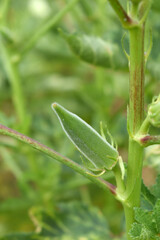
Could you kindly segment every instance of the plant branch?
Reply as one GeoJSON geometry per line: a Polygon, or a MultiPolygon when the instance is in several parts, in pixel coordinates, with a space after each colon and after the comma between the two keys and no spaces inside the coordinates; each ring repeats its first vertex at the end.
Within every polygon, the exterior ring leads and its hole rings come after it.
{"type": "Polygon", "coordinates": [[[25,102],[22,89],[21,83],[19,75],[17,68],[18,67],[17,64],[12,61],[10,52],[8,50],[6,46],[2,37],[0,37],[0,47],[3,63],[4,68],[7,76],[10,82],[12,90],[12,94],[13,100],[14,105],[20,126],[24,129],[22,130],[25,131],[24,128],[25,127],[28,125],[28,116],[26,116],[26,110],[25,112],[26,107],[25,106],[25,102]]]}
{"type": "Polygon", "coordinates": [[[1,7],[0,20],[1,20],[0,23],[1,26],[5,24],[6,22],[7,15],[9,6],[11,0],[4,0],[1,7]]]}
{"type": "Polygon", "coordinates": [[[71,0],[63,9],[54,16],[51,16],[48,20],[48,21],[43,24],[38,30],[33,33],[33,35],[31,34],[32,37],[28,40],[24,46],[21,51],[21,56],[22,56],[29,51],[44,34],[58,23],[64,16],[79,0],[71,0]]]}
{"type": "Polygon", "coordinates": [[[90,172],[86,169],[75,162],[66,157],[63,156],[52,149],[42,144],[35,140],[20,133],[1,124],[0,125],[0,132],[1,134],[9,136],[19,140],[24,143],[25,143],[38,150],[44,153],[54,159],[66,165],[74,170],[87,178],[93,182],[97,185],[105,190],[109,189],[112,193],[112,194],[116,195],[116,187],[110,183],[101,178],[97,178],[93,176],[91,172],[90,172]]]}
{"type": "Polygon", "coordinates": [[[137,138],[136,139],[136,140],[141,146],[146,147],[151,145],[160,144],[160,135],[156,136],[147,135],[145,136],[140,136],[137,138]]]}
{"type": "Polygon", "coordinates": [[[135,22],[127,13],[119,2],[118,0],[108,0],[110,4],[118,16],[124,28],[131,28],[135,26],[136,24],[137,26],[137,22],[135,22]]]}

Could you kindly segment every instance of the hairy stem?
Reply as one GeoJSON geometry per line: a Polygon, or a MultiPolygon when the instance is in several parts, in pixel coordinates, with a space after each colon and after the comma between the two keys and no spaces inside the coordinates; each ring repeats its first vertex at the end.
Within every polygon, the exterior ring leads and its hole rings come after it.
{"type": "Polygon", "coordinates": [[[105,190],[109,189],[115,196],[116,194],[116,187],[108,182],[101,178],[97,178],[92,175],[92,173],[75,162],[63,156],[52,149],[42,144],[35,140],[24,135],[20,133],[1,124],[0,125],[0,132],[1,134],[9,136],[19,140],[22,142],[27,144],[36,149],[44,153],[54,159],[66,165],[74,170],[87,178],[93,182],[97,185],[105,190]]]}

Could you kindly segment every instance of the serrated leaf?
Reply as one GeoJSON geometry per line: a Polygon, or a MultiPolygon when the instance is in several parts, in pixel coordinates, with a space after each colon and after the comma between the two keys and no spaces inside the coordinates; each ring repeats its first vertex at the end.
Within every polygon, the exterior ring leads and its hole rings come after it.
{"type": "Polygon", "coordinates": [[[69,138],[72,142],[83,155],[95,166],[95,170],[106,170],[104,169],[110,170],[115,166],[118,160],[118,154],[117,150],[106,141],[89,125],[76,115],[70,112],[57,103],[53,103],[52,107],[58,117],[64,131],[69,138]]]}
{"type": "Polygon", "coordinates": [[[95,208],[84,205],[77,202],[71,202],[73,203],[65,204],[62,203],[58,205],[56,214],[53,216],[48,214],[44,212],[40,214],[41,223],[39,223],[42,229],[41,233],[39,235],[39,239],[43,239],[45,237],[50,240],[52,239],[57,240],[90,240],[107,239],[111,239],[108,230],[108,226],[105,219],[99,210],[95,208]]]}
{"type": "Polygon", "coordinates": [[[135,220],[138,222],[133,223],[130,232],[131,237],[136,240],[147,240],[145,239],[152,240],[160,240],[160,199],[158,199],[155,206],[152,211],[147,210],[140,208],[135,208],[135,220]]]}
{"type": "Polygon", "coordinates": [[[75,34],[67,34],[61,31],[60,29],[60,31],[62,35],[66,40],[74,54],[78,56],[82,60],[91,64],[98,66],[110,68],[114,67],[114,63],[113,58],[118,55],[118,46],[112,43],[107,42],[98,37],[95,37],[77,33],[75,34]]]}
{"type": "Polygon", "coordinates": [[[141,226],[143,225],[136,223],[135,222],[132,226],[132,228],[130,232],[130,237],[131,235],[132,239],[137,240],[149,240],[153,239],[152,240],[156,238],[153,238],[152,233],[149,231],[144,227],[141,226]]]}
{"type": "Polygon", "coordinates": [[[148,210],[152,210],[155,204],[156,200],[155,196],[151,194],[151,193],[148,188],[147,188],[143,182],[142,180],[141,191],[141,203],[142,207],[146,208],[148,210]]]}
{"type": "Polygon", "coordinates": [[[158,199],[154,208],[154,215],[156,222],[157,230],[160,234],[160,199],[158,199]]]}
{"type": "Polygon", "coordinates": [[[152,211],[148,211],[141,208],[135,208],[135,218],[139,223],[143,224],[144,227],[150,231],[156,234],[156,224],[154,220],[153,213],[152,211]]]}

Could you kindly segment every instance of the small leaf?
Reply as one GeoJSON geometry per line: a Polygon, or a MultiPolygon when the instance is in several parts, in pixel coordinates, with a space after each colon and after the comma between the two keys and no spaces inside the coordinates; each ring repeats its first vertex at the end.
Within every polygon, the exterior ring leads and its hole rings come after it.
{"type": "Polygon", "coordinates": [[[160,199],[158,199],[154,208],[154,215],[156,222],[157,230],[159,234],[160,232],[160,199]]]}
{"type": "Polygon", "coordinates": [[[76,115],[70,112],[55,102],[52,106],[53,109],[57,115],[64,131],[69,138],[81,153],[94,165],[97,170],[103,170],[105,169],[110,170],[116,165],[119,156],[117,150],[106,141],[89,125],[76,115]]]}
{"type": "Polygon", "coordinates": [[[155,238],[153,238],[153,236],[151,232],[149,231],[144,227],[142,227],[142,225],[137,223],[133,223],[132,227],[130,231],[130,237],[131,235],[132,239],[137,240],[155,240],[155,238]]]}
{"type": "Polygon", "coordinates": [[[152,210],[155,204],[156,200],[155,196],[151,194],[151,193],[148,188],[147,188],[143,182],[142,180],[141,193],[141,200],[142,204],[146,209],[151,210],[152,210]]]}
{"type": "Polygon", "coordinates": [[[135,208],[135,218],[139,223],[143,224],[144,227],[150,231],[156,234],[156,225],[154,220],[153,213],[152,211],[148,211],[141,208],[135,208]]]}
{"type": "Polygon", "coordinates": [[[82,34],[67,34],[61,31],[60,29],[60,31],[62,35],[66,40],[74,54],[78,56],[82,60],[91,64],[98,66],[110,68],[114,67],[114,64],[117,61],[112,61],[114,56],[115,60],[116,60],[116,56],[118,55],[118,46],[112,43],[107,42],[97,37],[89,36],[82,34]]]}
{"type": "Polygon", "coordinates": [[[153,191],[151,191],[153,195],[157,198],[160,198],[160,175],[158,175],[156,180],[156,184],[152,186],[151,190],[153,191]]]}

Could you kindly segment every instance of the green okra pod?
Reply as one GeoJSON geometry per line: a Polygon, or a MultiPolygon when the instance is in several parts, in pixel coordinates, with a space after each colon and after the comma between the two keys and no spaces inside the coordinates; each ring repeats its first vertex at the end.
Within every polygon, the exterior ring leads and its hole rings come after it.
{"type": "Polygon", "coordinates": [[[94,166],[96,170],[111,170],[116,164],[118,160],[119,155],[117,150],[99,135],[99,133],[97,132],[89,125],[79,117],[76,115],[70,112],[57,103],[52,103],[52,107],[58,117],[63,129],[69,138],[77,148],[94,166]]]}

